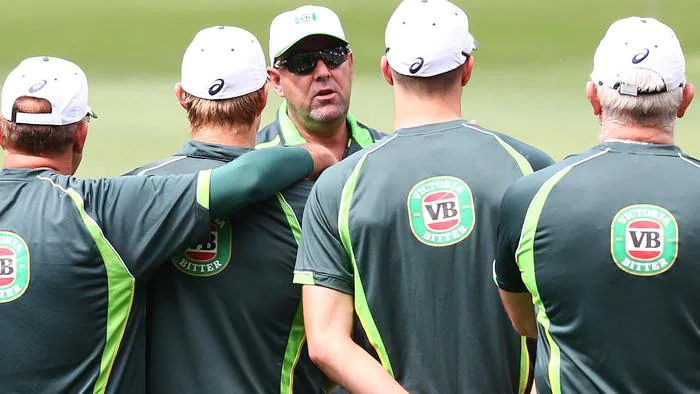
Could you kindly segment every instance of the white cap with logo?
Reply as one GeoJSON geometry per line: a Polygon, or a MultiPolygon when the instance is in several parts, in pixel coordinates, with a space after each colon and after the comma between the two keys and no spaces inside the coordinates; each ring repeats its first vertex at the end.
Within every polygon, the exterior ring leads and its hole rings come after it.
{"type": "Polygon", "coordinates": [[[305,38],[312,35],[324,35],[336,38],[347,43],[344,31],[339,18],[333,11],[325,7],[309,5],[305,5],[296,9],[282,13],[273,19],[270,29],[269,54],[271,63],[295,44],[305,38]]]}
{"type": "Polygon", "coordinates": [[[404,0],[397,8],[389,20],[385,33],[386,53],[388,62],[392,69],[401,75],[420,77],[429,77],[441,74],[455,69],[465,63],[468,57],[477,47],[475,39],[469,31],[469,22],[466,13],[457,6],[446,0],[404,0]]]}
{"type": "Polygon", "coordinates": [[[256,91],[263,87],[267,80],[266,66],[264,52],[257,38],[251,33],[241,28],[226,26],[215,26],[204,29],[197,33],[186,50],[183,58],[181,72],[181,81],[182,87],[187,93],[200,98],[211,100],[219,100],[239,97],[256,91]]]}
{"type": "Polygon", "coordinates": [[[0,105],[3,117],[7,120],[21,124],[44,125],[66,125],[78,122],[89,115],[95,117],[94,113],[88,105],[88,84],[86,76],[80,67],[69,61],[60,58],[50,57],[33,57],[24,60],[8,75],[3,85],[0,105]],[[12,110],[17,99],[24,96],[44,99],[50,102],[52,109],[51,113],[25,113],[12,110]]]}
{"type": "Polygon", "coordinates": [[[639,94],[657,92],[642,92],[643,88],[623,83],[621,77],[626,72],[633,69],[645,69],[653,71],[662,78],[666,86],[663,91],[676,89],[682,87],[686,83],[685,66],[685,58],[679,40],[671,28],[655,19],[651,18],[629,17],[615,22],[611,25],[597,48],[594,59],[594,66],[591,78],[595,83],[617,90],[622,94],[635,96],[639,94]]]}

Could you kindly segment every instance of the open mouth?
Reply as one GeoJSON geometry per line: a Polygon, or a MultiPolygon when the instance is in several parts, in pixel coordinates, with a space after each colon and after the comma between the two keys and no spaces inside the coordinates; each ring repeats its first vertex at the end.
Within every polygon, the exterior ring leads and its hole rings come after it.
{"type": "Polygon", "coordinates": [[[336,94],[336,91],[332,89],[320,89],[315,95],[316,98],[323,99],[328,99],[332,97],[336,94]]]}

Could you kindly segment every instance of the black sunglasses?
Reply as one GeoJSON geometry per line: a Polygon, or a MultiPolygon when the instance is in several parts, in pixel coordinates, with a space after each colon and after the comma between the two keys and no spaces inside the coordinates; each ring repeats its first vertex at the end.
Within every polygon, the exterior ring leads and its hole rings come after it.
{"type": "Polygon", "coordinates": [[[337,47],[329,48],[317,51],[294,54],[290,55],[283,59],[276,60],[274,63],[275,68],[285,67],[292,73],[300,75],[307,75],[313,72],[319,60],[322,60],[329,69],[334,69],[346,62],[350,49],[348,45],[343,45],[337,47]]]}

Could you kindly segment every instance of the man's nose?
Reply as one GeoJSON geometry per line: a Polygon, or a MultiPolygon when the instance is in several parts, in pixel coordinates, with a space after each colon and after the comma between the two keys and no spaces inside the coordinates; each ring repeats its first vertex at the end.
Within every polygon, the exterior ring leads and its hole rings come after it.
{"type": "Polygon", "coordinates": [[[320,60],[317,60],[316,66],[314,70],[314,78],[317,79],[328,79],[330,76],[330,70],[327,66],[323,60],[319,59],[320,60]]]}

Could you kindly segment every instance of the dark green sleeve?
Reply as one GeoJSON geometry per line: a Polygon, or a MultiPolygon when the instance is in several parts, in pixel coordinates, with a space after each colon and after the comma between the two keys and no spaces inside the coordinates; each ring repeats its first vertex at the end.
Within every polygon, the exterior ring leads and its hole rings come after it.
{"type": "Polygon", "coordinates": [[[111,179],[91,181],[86,191],[86,210],[89,206],[89,215],[94,216],[106,239],[119,255],[133,276],[140,277],[148,273],[159,263],[166,260],[173,254],[201,240],[208,234],[210,217],[205,205],[197,202],[202,200],[202,191],[209,187],[207,173],[163,177],[159,176],[145,177],[129,176],[111,179]]]}
{"type": "Polygon", "coordinates": [[[248,153],[228,164],[212,170],[209,203],[209,208],[214,216],[223,216],[234,212],[243,207],[270,197],[294,183],[300,181],[311,174],[313,170],[313,161],[307,150],[301,147],[280,147],[260,150],[248,153]]]}
{"type": "Polygon", "coordinates": [[[348,294],[353,294],[353,274],[348,256],[340,239],[338,228],[338,213],[342,188],[342,184],[335,176],[336,171],[330,171],[323,174],[312,190],[305,208],[303,218],[301,243],[298,252],[294,276],[294,283],[306,285],[317,285],[327,287],[348,294]]]}
{"type": "Polygon", "coordinates": [[[522,181],[527,179],[527,177],[518,181],[507,190],[501,202],[497,232],[497,243],[496,258],[494,262],[494,280],[499,288],[508,292],[521,293],[528,291],[522,279],[517,262],[516,252],[519,244],[523,223],[532,197],[523,193],[521,186],[522,181]]]}

